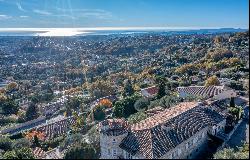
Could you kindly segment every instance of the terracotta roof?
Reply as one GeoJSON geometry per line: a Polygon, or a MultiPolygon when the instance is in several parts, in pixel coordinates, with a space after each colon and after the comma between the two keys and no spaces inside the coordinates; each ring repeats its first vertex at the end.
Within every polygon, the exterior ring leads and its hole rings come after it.
{"type": "Polygon", "coordinates": [[[151,128],[168,120],[196,106],[197,104],[197,102],[182,102],[174,107],[168,108],[170,109],[164,109],[166,110],[160,113],[150,117],[142,121],[131,126],[131,130],[142,130],[151,128]]]}
{"type": "Polygon", "coordinates": [[[70,125],[74,124],[75,122],[75,121],[74,117],[70,117],[68,118],[63,119],[59,121],[58,121],[48,124],[46,124],[42,126],[37,127],[36,130],[44,133],[45,134],[45,138],[48,139],[54,138],[55,136],[59,136],[64,134],[70,129],[70,125]]]}
{"type": "Polygon", "coordinates": [[[125,119],[107,119],[99,123],[99,128],[101,133],[109,135],[118,135],[126,133],[129,126],[127,122],[126,123],[125,119]]]}
{"type": "Polygon", "coordinates": [[[157,106],[159,107],[155,107],[144,112],[149,116],[153,116],[152,115],[160,113],[165,110],[163,107],[157,106]]]}
{"type": "Polygon", "coordinates": [[[36,147],[33,151],[34,156],[37,158],[43,158],[41,157],[45,156],[45,154],[46,152],[41,149],[42,148],[36,147]]]}
{"type": "Polygon", "coordinates": [[[158,93],[158,87],[154,86],[150,87],[142,89],[141,88],[141,93],[145,96],[152,96],[158,93]],[[147,93],[146,94],[146,95],[143,94],[147,93]]]}
{"type": "MultiPolygon", "coordinates": [[[[131,130],[128,134],[128,136],[124,138],[119,146],[121,148],[129,153],[133,155],[140,154],[144,156],[148,159],[156,159],[161,157],[181,143],[189,138],[206,127],[211,126],[217,124],[223,120],[225,120],[223,116],[212,110],[207,107],[197,106],[194,107],[191,105],[188,106],[181,112],[175,113],[175,116],[171,116],[168,118],[160,118],[161,124],[155,125],[150,126],[152,127],[143,127],[144,129],[135,130],[131,130]]],[[[163,116],[162,114],[157,117],[163,116]]],[[[168,112],[163,112],[166,114],[168,112]]],[[[147,123],[146,121],[143,123],[147,123]]]]}

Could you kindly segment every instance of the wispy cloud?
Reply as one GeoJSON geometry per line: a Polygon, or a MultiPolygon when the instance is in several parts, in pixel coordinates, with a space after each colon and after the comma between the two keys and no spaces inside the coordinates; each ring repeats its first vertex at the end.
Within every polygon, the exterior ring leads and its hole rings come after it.
{"type": "Polygon", "coordinates": [[[68,9],[60,8],[56,8],[57,11],[67,13],[72,15],[72,14],[80,18],[88,18],[88,17],[92,18],[95,17],[93,18],[104,19],[109,19],[113,17],[112,13],[108,11],[100,9],[68,9]]]}
{"type": "Polygon", "coordinates": [[[45,15],[51,15],[53,14],[47,11],[43,10],[34,9],[33,12],[38,14],[45,15]]]}
{"type": "Polygon", "coordinates": [[[27,16],[26,16],[23,15],[18,17],[22,18],[29,18],[29,16],[27,16]]]}
{"type": "Polygon", "coordinates": [[[112,13],[107,11],[101,10],[98,11],[94,10],[92,11],[84,12],[81,14],[79,15],[82,17],[95,17],[99,19],[109,19],[113,17],[112,13]]]}
{"type": "Polygon", "coordinates": [[[18,9],[23,12],[26,12],[26,10],[22,8],[21,4],[17,2],[16,4],[18,9]]]}
{"type": "Polygon", "coordinates": [[[4,20],[12,18],[11,16],[5,15],[0,15],[0,20],[4,20]]]}

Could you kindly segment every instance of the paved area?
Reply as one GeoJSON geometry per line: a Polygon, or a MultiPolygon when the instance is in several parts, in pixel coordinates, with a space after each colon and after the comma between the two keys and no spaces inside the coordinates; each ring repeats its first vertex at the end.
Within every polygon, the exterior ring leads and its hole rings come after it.
{"type": "Polygon", "coordinates": [[[228,141],[227,145],[230,147],[235,148],[238,146],[241,146],[242,145],[244,141],[248,143],[249,143],[249,123],[247,119],[244,119],[240,125],[239,125],[237,129],[231,137],[232,138],[228,141]]]}

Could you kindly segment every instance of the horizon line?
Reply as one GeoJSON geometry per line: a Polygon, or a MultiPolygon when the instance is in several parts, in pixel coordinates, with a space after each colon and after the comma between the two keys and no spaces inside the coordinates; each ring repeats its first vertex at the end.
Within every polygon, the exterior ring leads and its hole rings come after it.
{"type": "Polygon", "coordinates": [[[39,27],[29,27],[31,28],[23,27],[18,27],[14,28],[0,28],[0,31],[40,31],[57,30],[61,30],[59,29],[66,30],[103,30],[186,30],[203,29],[242,29],[249,30],[249,28],[237,27],[70,27],[50,27],[52,28],[46,27],[43,28],[39,27]]]}

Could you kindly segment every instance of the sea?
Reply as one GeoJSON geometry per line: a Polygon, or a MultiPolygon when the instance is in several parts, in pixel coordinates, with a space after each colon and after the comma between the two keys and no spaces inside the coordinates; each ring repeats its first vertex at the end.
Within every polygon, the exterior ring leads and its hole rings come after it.
{"type": "Polygon", "coordinates": [[[231,32],[239,32],[246,31],[249,29],[233,28],[189,28],[181,27],[183,28],[174,27],[176,28],[164,27],[112,27],[101,27],[97,28],[0,28],[0,36],[46,36],[50,37],[57,36],[76,36],[97,35],[109,35],[113,34],[126,35],[140,34],[151,33],[174,34],[195,34],[199,33],[206,34],[220,33],[231,32]]]}

